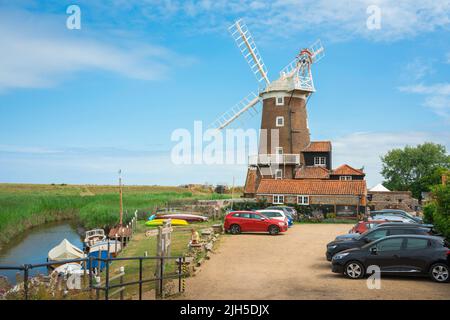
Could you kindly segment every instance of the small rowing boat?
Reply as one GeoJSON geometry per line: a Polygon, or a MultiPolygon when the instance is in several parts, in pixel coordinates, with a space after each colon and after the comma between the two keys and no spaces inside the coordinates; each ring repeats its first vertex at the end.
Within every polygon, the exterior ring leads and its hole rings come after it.
{"type": "MultiPolygon", "coordinates": [[[[84,252],[80,249],[75,246],[66,239],[64,239],[55,247],[48,252],[48,261],[59,261],[64,262],[65,260],[80,259],[84,258],[85,256],[84,252]]],[[[51,267],[55,268],[61,264],[55,264],[51,267]]]]}
{"type": "Polygon", "coordinates": [[[176,213],[172,214],[157,214],[157,219],[179,219],[191,222],[201,222],[206,221],[209,219],[207,217],[199,215],[187,214],[179,213],[176,213]]]}
{"type": "MultiPolygon", "coordinates": [[[[147,226],[151,227],[158,226],[162,226],[166,219],[153,219],[155,220],[148,221],[144,224],[147,226]]],[[[188,222],[186,220],[176,219],[171,219],[171,225],[174,226],[183,226],[188,225],[188,222]]]]}

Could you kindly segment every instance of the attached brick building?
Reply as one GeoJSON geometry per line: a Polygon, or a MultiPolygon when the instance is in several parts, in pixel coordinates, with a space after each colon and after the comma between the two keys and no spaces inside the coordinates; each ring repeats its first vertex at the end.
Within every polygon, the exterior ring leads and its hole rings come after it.
{"type": "MultiPolygon", "coordinates": [[[[338,216],[354,216],[358,213],[364,213],[367,205],[367,190],[365,178],[365,174],[362,169],[356,169],[346,164],[340,166],[332,170],[332,147],[330,141],[313,141],[300,152],[301,163],[294,168],[292,175],[277,176],[276,174],[269,176],[261,175],[259,166],[250,166],[247,175],[246,183],[244,189],[244,196],[266,201],[272,204],[285,204],[309,206],[315,211],[321,211],[323,207],[327,207],[338,216]]],[[[283,170],[283,166],[279,165],[277,170],[283,170]]]]}

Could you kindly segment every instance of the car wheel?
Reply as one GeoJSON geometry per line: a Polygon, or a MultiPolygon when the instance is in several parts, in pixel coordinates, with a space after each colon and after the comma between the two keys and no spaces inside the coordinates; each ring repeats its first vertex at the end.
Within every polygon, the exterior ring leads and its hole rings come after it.
{"type": "Polygon", "coordinates": [[[365,273],[364,266],[360,263],[356,261],[350,261],[350,262],[346,264],[345,268],[345,272],[344,270],[346,276],[352,279],[359,279],[363,277],[365,273]]]}
{"type": "Polygon", "coordinates": [[[273,235],[277,235],[280,231],[279,227],[274,225],[271,225],[269,228],[269,234],[273,235]]]}
{"type": "Polygon", "coordinates": [[[437,282],[443,283],[444,282],[449,282],[450,277],[449,276],[449,266],[445,264],[441,263],[438,263],[433,265],[430,269],[430,275],[433,280],[437,282]]]}
{"type": "Polygon", "coordinates": [[[233,234],[239,234],[241,231],[241,229],[239,225],[235,224],[230,227],[230,232],[233,234]]]}

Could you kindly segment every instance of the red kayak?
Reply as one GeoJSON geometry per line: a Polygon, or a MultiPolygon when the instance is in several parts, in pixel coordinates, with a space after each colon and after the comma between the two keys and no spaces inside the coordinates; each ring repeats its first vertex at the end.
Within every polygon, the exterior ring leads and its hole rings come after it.
{"type": "Polygon", "coordinates": [[[156,217],[158,219],[180,219],[185,220],[191,222],[201,222],[206,221],[209,219],[207,217],[198,215],[186,214],[178,213],[180,214],[157,214],[156,217]]]}

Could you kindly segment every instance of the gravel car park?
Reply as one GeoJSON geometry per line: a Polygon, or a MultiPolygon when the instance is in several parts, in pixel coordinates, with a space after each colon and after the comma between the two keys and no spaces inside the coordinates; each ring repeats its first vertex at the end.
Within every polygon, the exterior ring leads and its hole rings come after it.
{"type": "Polygon", "coordinates": [[[382,300],[411,299],[450,300],[450,283],[436,283],[426,278],[416,278],[381,275],[381,289],[369,289],[367,278],[350,280],[339,274],[332,272],[331,265],[324,256],[324,247],[338,235],[348,232],[352,225],[346,224],[295,224],[290,230],[275,237],[264,234],[242,234],[238,237],[230,235],[222,237],[215,253],[201,268],[195,276],[187,279],[186,292],[179,298],[190,299],[231,299],[235,300],[248,299],[325,299],[336,300],[345,299],[382,300]]]}

